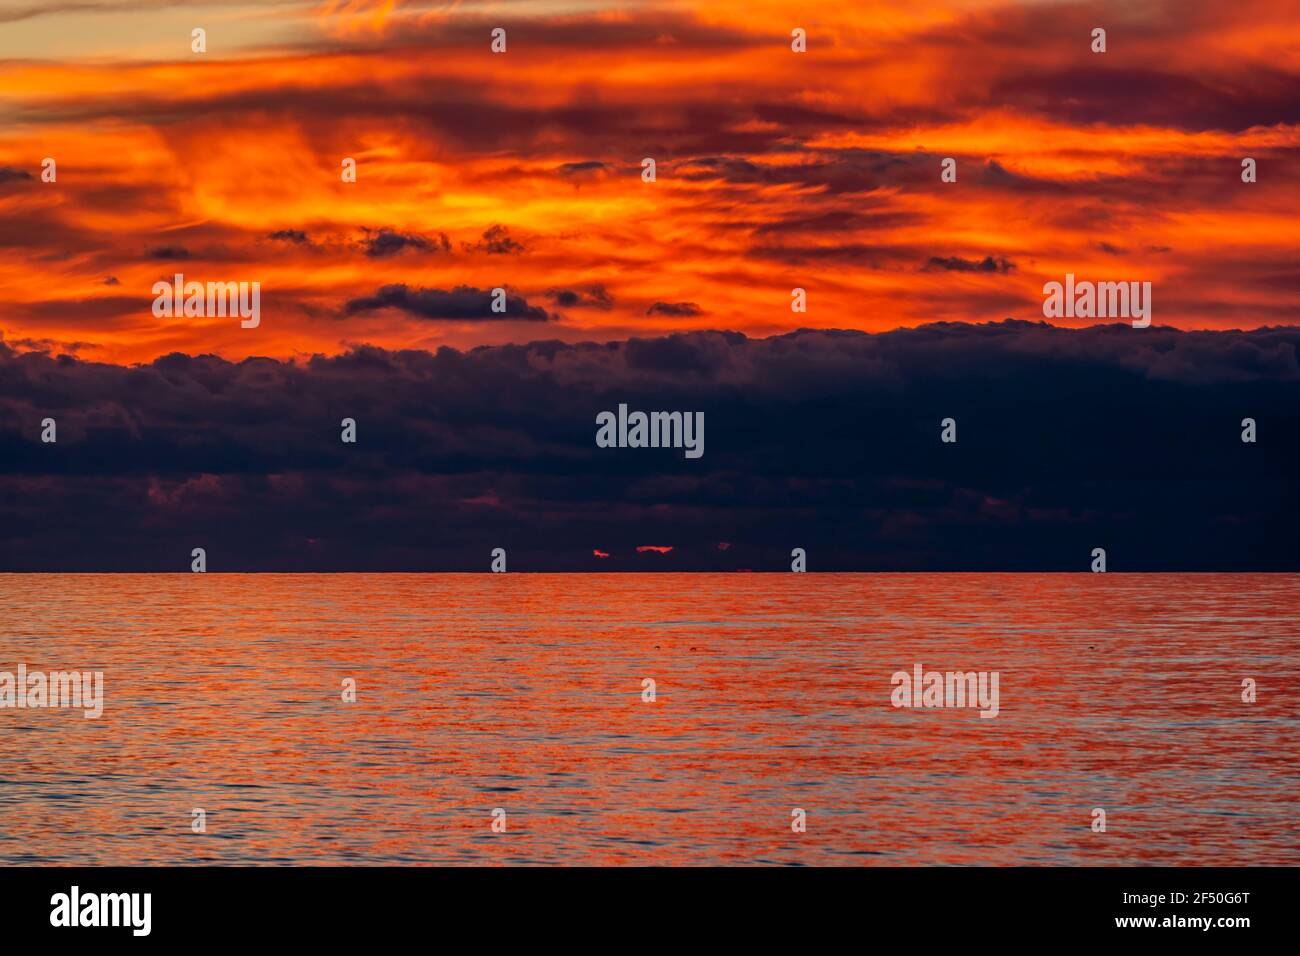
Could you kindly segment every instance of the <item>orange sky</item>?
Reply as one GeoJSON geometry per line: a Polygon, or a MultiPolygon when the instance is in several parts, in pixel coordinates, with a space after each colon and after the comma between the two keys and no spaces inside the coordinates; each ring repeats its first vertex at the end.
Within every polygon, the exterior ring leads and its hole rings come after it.
{"type": "Polygon", "coordinates": [[[767,335],[800,327],[885,329],[933,320],[1041,319],[1042,285],[1071,271],[1081,278],[1152,281],[1154,324],[1230,328],[1294,323],[1300,276],[1295,253],[1300,192],[1294,184],[1300,133],[1300,14],[1290,0],[1225,3],[879,2],[815,13],[789,3],[370,3],[52,4],[0,3],[0,299],[0,329],[10,346],[72,352],[100,361],[139,362],[173,351],[241,356],[334,353],[358,343],[417,349],[543,339],[609,339],[704,327],[767,335]],[[152,284],[179,272],[193,280],[261,282],[263,319],[255,330],[228,318],[154,318],[152,284]],[[447,313],[442,303],[463,289],[505,288],[528,303],[533,321],[447,313]],[[207,29],[207,53],[190,52],[190,26],[207,29]],[[1240,182],[1243,156],[1258,160],[1259,183],[1240,182]],[[807,289],[808,313],[791,313],[791,288],[807,289]],[[940,182],[941,158],[957,159],[958,182],[940,182]],[[492,27],[507,29],[507,53],[489,51],[492,27]],[[792,28],[808,30],[808,53],[790,51],[792,28]],[[1107,53],[1090,52],[1090,31],[1107,28],[1107,53]],[[340,181],[342,158],[357,159],[358,182],[340,181]],[[656,158],[657,182],[642,182],[641,158],[656,158]],[[57,182],[41,181],[43,158],[57,160],[57,182]]]}

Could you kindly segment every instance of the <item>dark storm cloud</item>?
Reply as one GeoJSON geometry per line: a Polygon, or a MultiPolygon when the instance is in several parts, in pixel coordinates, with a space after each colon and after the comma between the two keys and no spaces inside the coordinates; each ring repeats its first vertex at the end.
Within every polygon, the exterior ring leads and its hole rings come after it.
{"type": "Polygon", "coordinates": [[[1003,257],[994,257],[990,255],[980,259],[966,259],[954,256],[944,257],[930,256],[925,267],[928,270],[935,270],[967,272],[999,273],[1004,274],[1014,269],[1015,265],[1003,257]]]}
{"type": "Polygon", "coordinates": [[[39,339],[27,338],[11,338],[6,341],[0,333],[0,344],[6,344],[24,352],[28,350],[46,353],[56,352],[75,353],[101,347],[94,343],[75,341],[68,341],[46,338],[39,339]]]}
{"type": "Polygon", "coordinates": [[[554,289],[548,290],[547,295],[556,306],[564,308],[592,308],[607,310],[613,308],[614,299],[602,284],[595,284],[588,287],[579,289],[554,289]]]}
{"type": "Polygon", "coordinates": [[[301,245],[310,243],[310,239],[305,231],[292,229],[284,229],[274,231],[268,234],[268,238],[279,241],[285,241],[301,245]]]}
{"type": "Polygon", "coordinates": [[[934,177],[940,159],[918,152],[904,154],[855,149],[821,151],[815,161],[799,163],[766,163],[738,157],[704,157],[682,161],[675,174],[689,181],[723,180],[734,184],[790,184],[823,188],[828,195],[869,192],[883,185],[929,183],[934,177]]]}
{"type": "Polygon", "coordinates": [[[479,252],[491,255],[502,255],[517,254],[524,251],[524,246],[511,236],[506,226],[495,224],[483,232],[481,240],[474,243],[465,243],[465,249],[469,252],[479,252]]]}
{"type": "Polygon", "coordinates": [[[611,168],[605,163],[601,161],[582,161],[580,162],[572,162],[563,164],[556,169],[559,174],[566,177],[572,177],[601,172],[611,168]]]}
{"type": "Polygon", "coordinates": [[[491,547],[507,547],[513,568],[587,568],[595,547],[612,555],[600,565],[620,570],[646,541],[674,544],[670,568],[788,568],[791,547],[805,547],[816,569],[1087,569],[1093,547],[1106,547],[1111,569],[1300,569],[1300,516],[1294,507],[1300,442],[1300,329],[1188,333],[1113,325],[1078,331],[1008,320],[982,326],[940,324],[884,333],[806,331],[765,339],[705,332],[600,344],[545,343],[435,352],[362,349],[298,363],[170,355],[144,366],[122,367],[17,350],[0,340],[0,569],[186,569],[191,547],[207,547],[210,569],[485,569],[491,547]],[[705,412],[705,456],[689,461],[677,450],[596,448],[595,415],[623,403],[634,409],[705,412]],[[58,420],[58,444],[39,442],[44,417],[58,420]],[[958,443],[940,443],[940,421],[956,418],[958,443]],[[339,441],[343,417],[357,419],[358,443],[339,441]],[[1244,417],[1257,419],[1259,442],[1239,441],[1244,417]]]}
{"type": "Polygon", "coordinates": [[[393,284],[381,287],[375,295],[351,299],[345,306],[346,315],[356,315],[387,308],[394,308],[421,319],[447,319],[496,321],[515,319],[534,321],[546,321],[552,318],[541,306],[532,306],[521,296],[507,294],[505,298],[505,313],[494,312],[491,307],[493,296],[492,291],[462,286],[449,290],[410,287],[404,284],[393,284]]]}
{"type": "Polygon", "coordinates": [[[702,315],[703,311],[698,305],[692,302],[678,302],[674,303],[662,302],[654,302],[646,311],[646,315],[659,315],[673,317],[692,317],[702,315]]]}
{"type": "Polygon", "coordinates": [[[157,260],[168,261],[176,261],[189,259],[191,255],[189,250],[186,247],[177,245],[168,245],[151,248],[147,253],[148,258],[157,260]]]}
{"type": "Polygon", "coordinates": [[[432,238],[412,233],[405,233],[389,228],[370,229],[362,228],[365,236],[361,244],[365,255],[372,258],[381,258],[395,255],[407,249],[413,249],[423,251],[450,251],[450,243],[447,236],[441,233],[432,238]]]}
{"type": "Polygon", "coordinates": [[[0,185],[12,182],[19,182],[32,181],[35,177],[23,170],[10,167],[0,167],[0,185]]]}

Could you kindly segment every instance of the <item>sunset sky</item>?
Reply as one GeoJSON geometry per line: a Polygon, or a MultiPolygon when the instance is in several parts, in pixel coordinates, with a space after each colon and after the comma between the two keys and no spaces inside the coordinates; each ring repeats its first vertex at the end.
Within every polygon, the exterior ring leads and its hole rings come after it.
{"type": "Polygon", "coordinates": [[[701,329],[737,330],[755,338],[803,328],[883,330],[935,321],[1041,320],[1042,284],[1072,272],[1084,279],[1152,281],[1154,324],[1190,328],[1250,328],[1294,323],[1300,280],[1295,244],[1300,220],[1300,4],[1290,0],[1089,3],[950,0],[811,5],[773,2],[365,2],[196,3],[0,0],[0,332],[11,350],[68,353],[96,362],[141,363],[172,352],[286,358],[345,352],[358,345],[426,349],[541,340],[602,341],[701,329]],[[256,330],[226,318],[154,318],[152,284],[180,272],[189,280],[261,282],[263,319],[256,330]],[[508,288],[516,315],[491,316],[470,290],[508,288]],[[1241,158],[1257,159],[1258,183],[1241,182],[1241,158]],[[792,288],[807,289],[808,313],[791,313],[792,288]],[[940,182],[940,161],[956,158],[958,182],[940,182]],[[490,52],[490,31],[507,29],[507,53],[490,52]],[[1105,27],[1108,52],[1092,54],[1090,32],[1105,27]],[[342,158],[357,159],[357,183],[341,182],[342,158]],[[807,54],[790,51],[793,28],[807,30],[807,54]],[[192,28],[206,29],[207,53],[191,53],[192,28]],[[642,182],[642,158],[657,160],[657,182],[642,182]],[[57,160],[57,182],[41,181],[43,158],[57,160]]]}
{"type": "Polygon", "coordinates": [[[763,2],[207,2],[0,1],[0,570],[187,570],[196,545],[217,570],[487,570],[491,548],[507,548],[512,570],[789,570],[792,547],[807,549],[809,570],[1086,570],[1093,547],[1107,547],[1113,570],[1294,570],[1299,568],[1300,302],[1300,0],[1098,3],[966,0],[808,4],[763,2]],[[1151,328],[1084,319],[1043,320],[1043,283],[1078,280],[1151,282],[1151,328]],[[609,448],[596,441],[596,416],[621,406],[701,415],[705,450],[609,448]],[[154,316],[154,283],[261,283],[260,325],[225,316],[154,316]],[[489,311],[491,289],[509,290],[505,315],[489,311]],[[941,444],[939,422],[952,417],[960,441],[941,444]],[[957,160],[957,182],[940,181],[943,158],[957,160]],[[807,313],[791,311],[793,288],[807,290],[807,313]],[[1256,160],[1258,182],[1242,182],[1242,158],[1256,160]],[[193,29],[206,30],[206,53],[191,52],[193,29]],[[791,50],[792,30],[806,30],[807,53],[791,50]],[[506,53],[491,52],[496,27],[506,29],[506,53]],[[1091,52],[1096,27],[1106,29],[1106,53],[1091,52]],[[356,421],[356,443],[342,441],[343,418],[356,421]]]}

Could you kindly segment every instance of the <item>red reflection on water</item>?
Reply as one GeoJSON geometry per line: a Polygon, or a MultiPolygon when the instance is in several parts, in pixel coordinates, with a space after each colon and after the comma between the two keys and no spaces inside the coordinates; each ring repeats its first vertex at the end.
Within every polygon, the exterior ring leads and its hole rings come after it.
{"type": "Polygon", "coordinates": [[[103,669],[108,700],[99,721],[65,710],[0,710],[0,861],[79,863],[687,863],[930,864],[1138,863],[1277,864],[1300,861],[1295,816],[1299,628],[1292,619],[1300,584],[1296,575],[691,575],[0,575],[8,615],[0,628],[0,669],[103,669]],[[927,670],[999,671],[999,717],[982,720],[975,709],[896,709],[890,705],[891,675],[919,663],[927,670]],[[189,832],[193,807],[208,811],[208,834],[189,832]],[[1092,808],[1106,809],[1108,833],[1091,832],[1092,808]],[[807,810],[807,833],[791,832],[791,809],[807,810]],[[1241,701],[1244,677],[1258,680],[1259,700],[1241,701]],[[491,832],[493,808],[507,810],[507,832],[491,832]],[[345,677],[357,681],[357,702],[340,699],[345,677]],[[655,680],[656,701],[642,702],[642,679],[655,680]]]}

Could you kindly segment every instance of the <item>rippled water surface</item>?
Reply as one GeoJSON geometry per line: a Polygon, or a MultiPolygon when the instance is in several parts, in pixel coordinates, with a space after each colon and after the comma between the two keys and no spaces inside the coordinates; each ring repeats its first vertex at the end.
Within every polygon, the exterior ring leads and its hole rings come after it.
{"type": "Polygon", "coordinates": [[[0,670],[103,670],[107,705],[97,721],[70,710],[0,709],[0,863],[169,863],[1025,864],[1072,863],[1294,864],[1298,862],[1300,575],[820,575],[816,574],[486,575],[0,575],[0,670]],[[1000,716],[982,720],[974,709],[894,709],[890,675],[920,662],[928,670],[999,671],[1000,716]],[[208,833],[191,833],[192,808],[206,809],[208,833]],[[807,811],[807,833],[791,832],[791,809],[807,811]],[[1090,830],[1093,808],[1106,809],[1107,833],[1090,830]],[[1242,702],[1242,679],[1258,681],[1258,701],[1242,702]],[[357,703],[340,700],[346,677],[357,680],[357,703]],[[505,809],[507,832],[493,833],[491,812],[505,809]],[[642,679],[656,681],[657,701],[642,702],[642,679]]]}

